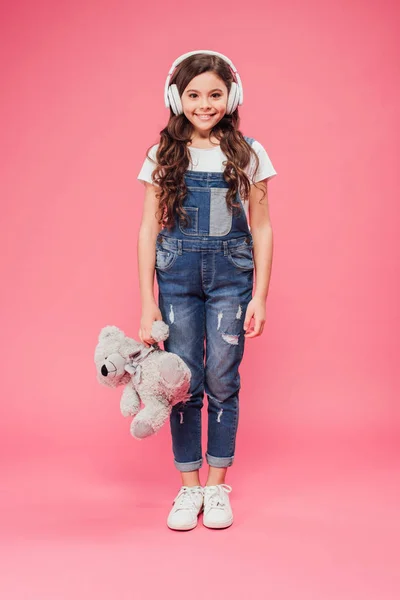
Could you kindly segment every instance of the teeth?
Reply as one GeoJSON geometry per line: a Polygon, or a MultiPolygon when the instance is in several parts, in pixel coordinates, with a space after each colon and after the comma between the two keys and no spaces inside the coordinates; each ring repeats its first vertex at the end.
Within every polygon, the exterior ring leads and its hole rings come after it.
{"type": "Polygon", "coordinates": [[[195,115],[202,120],[208,120],[213,116],[215,115],[195,115]]]}

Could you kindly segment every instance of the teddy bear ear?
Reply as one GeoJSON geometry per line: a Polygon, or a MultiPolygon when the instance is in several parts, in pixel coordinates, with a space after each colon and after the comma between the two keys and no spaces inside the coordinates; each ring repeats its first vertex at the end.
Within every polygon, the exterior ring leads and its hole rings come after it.
{"type": "Polygon", "coordinates": [[[152,325],[151,334],[152,338],[157,342],[163,341],[167,339],[169,335],[169,327],[164,321],[160,320],[156,321],[154,321],[152,325]]]}
{"type": "Polygon", "coordinates": [[[122,334],[123,336],[123,333],[118,327],[114,326],[104,326],[100,332],[99,337],[99,341],[112,337],[118,337],[122,334]]]}

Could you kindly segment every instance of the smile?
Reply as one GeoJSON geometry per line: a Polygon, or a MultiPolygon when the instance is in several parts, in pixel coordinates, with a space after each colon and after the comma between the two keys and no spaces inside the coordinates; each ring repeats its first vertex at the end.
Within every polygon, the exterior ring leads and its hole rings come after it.
{"type": "Polygon", "coordinates": [[[204,120],[208,120],[214,116],[215,116],[215,113],[211,115],[209,114],[199,115],[201,114],[195,114],[199,119],[204,120]]]}

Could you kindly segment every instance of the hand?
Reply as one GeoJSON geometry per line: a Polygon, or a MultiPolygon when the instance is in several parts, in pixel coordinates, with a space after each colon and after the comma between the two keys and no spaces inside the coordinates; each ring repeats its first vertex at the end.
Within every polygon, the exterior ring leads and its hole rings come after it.
{"type": "Polygon", "coordinates": [[[142,310],[142,313],[138,335],[141,341],[148,347],[155,343],[155,340],[151,336],[151,330],[153,322],[157,320],[163,320],[161,312],[158,307],[156,303],[154,302],[142,310]]]}
{"type": "Polygon", "coordinates": [[[262,298],[253,297],[249,303],[246,312],[244,324],[245,338],[253,338],[261,335],[263,331],[266,318],[266,305],[265,300],[261,299],[262,298]],[[250,328],[251,321],[253,326],[250,328]]]}

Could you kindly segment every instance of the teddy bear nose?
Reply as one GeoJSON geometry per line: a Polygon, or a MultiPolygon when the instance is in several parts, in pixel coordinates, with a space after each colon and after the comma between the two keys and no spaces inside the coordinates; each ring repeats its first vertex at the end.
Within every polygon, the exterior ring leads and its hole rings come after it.
{"type": "Polygon", "coordinates": [[[107,365],[103,365],[101,369],[101,374],[106,377],[108,374],[108,370],[106,366],[107,365]]]}

